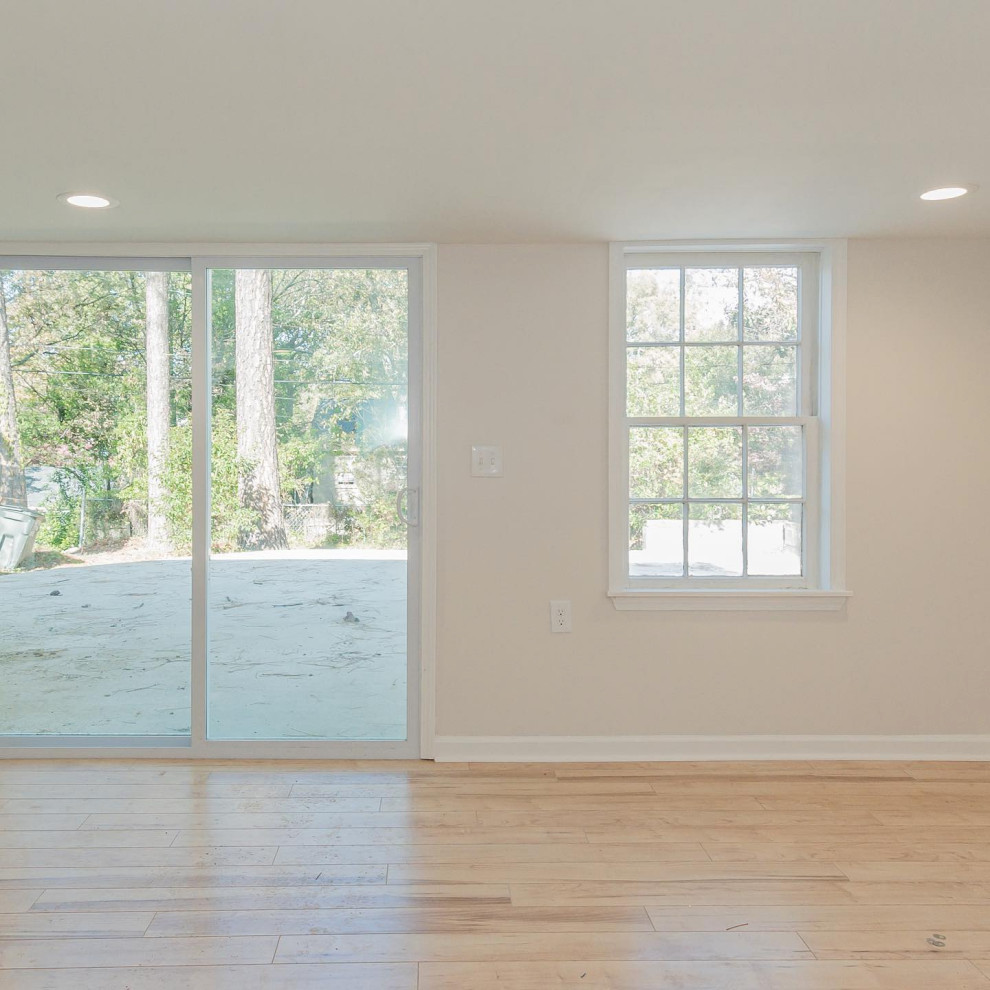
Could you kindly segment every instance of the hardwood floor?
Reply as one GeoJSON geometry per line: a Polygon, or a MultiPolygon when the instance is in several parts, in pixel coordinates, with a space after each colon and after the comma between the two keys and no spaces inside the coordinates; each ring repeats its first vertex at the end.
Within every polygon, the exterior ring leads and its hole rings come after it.
{"type": "Polygon", "coordinates": [[[471,765],[411,763],[195,763],[136,761],[13,761],[0,763],[0,989],[5,990],[500,990],[919,990],[990,990],[990,764],[827,763],[471,765]]]}

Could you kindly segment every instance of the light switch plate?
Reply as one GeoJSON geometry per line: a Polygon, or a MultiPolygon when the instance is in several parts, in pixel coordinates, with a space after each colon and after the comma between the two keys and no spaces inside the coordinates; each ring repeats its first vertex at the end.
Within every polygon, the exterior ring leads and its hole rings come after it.
{"type": "Polygon", "coordinates": [[[502,477],[502,451],[500,446],[494,445],[472,445],[472,466],[471,475],[477,477],[502,477]]]}

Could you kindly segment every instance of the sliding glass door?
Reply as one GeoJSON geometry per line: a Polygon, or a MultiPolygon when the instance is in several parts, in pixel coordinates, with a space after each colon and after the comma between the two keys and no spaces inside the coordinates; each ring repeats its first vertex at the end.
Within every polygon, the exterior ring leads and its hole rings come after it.
{"type": "Polygon", "coordinates": [[[404,740],[407,734],[408,527],[403,517],[408,488],[409,396],[409,272],[403,268],[238,268],[209,269],[211,364],[211,552],[209,566],[207,733],[215,739],[404,740]]]}
{"type": "Polygon", "coordinates": [[[198,753],[401,756],[418,753],[419,717],[422,259],[373,257],[324,259],[234,258],[96,264],[49,259],[35,268],[0,264],[0,629],[0,749],[12,745],[185,746],[198,753]]]}
{"type": "Polygon", "coordinates": [[[190,733],[190,532],[189,463],[181,456],[190,443],[190,274],[186,271],[152,270],[147,262],[133,267],[9,267],[0,262],[0,735],[18,737],[184,737],[190,733]]]}

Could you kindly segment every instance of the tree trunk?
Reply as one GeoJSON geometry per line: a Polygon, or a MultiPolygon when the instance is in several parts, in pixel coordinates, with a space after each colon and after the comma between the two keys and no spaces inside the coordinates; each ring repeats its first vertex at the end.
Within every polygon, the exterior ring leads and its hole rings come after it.
{"type": "Polygon", "coordinates": [[[272,296],[271,273],[266,270],[237,270],[235,277],[235,324],[237,451],[241,466],[239,477],[240,503],[258,516],[258,530],[245,534],[244,542],[247,547],[259,549],[283,549],[288,547],[282,510],[276,441],[273,338],[271,314],[272,296]]]}
{"type": "Polygon", "coordinates": [[[0,276],[0,502],[23,506],[27,505],[25,479],[18,428],[9,330],[7,322],[5,292],[2,276],[0,276]]]}
{"type": "Polygon", "coordinates": [[[168,454],[171,416],[169,326],[168,311],[168,272],[148,272],[146,276],[146,408],[147,412],[148,542],[153,546],[168,548],[169,540],[164,502],[166,491],[164,477],[168,454]]]}

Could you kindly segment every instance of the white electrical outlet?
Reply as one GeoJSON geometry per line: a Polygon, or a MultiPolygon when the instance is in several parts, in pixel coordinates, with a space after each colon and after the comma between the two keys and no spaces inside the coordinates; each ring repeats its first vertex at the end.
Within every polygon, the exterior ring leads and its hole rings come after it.
{"type": "Polygon", "coordinates": [[[552,633],[571,633],[572,627],[571,602],[566,600],[550,601],[550,624],[552,633]]]}

